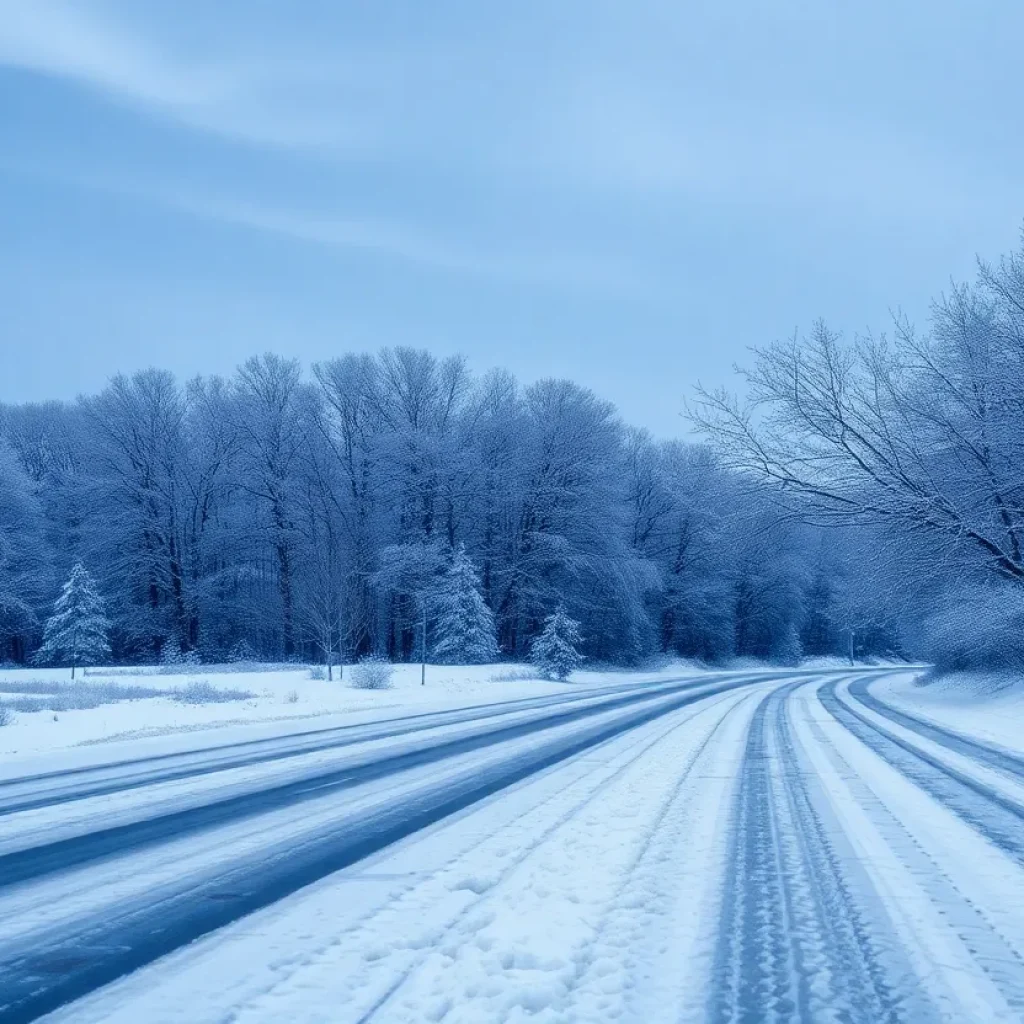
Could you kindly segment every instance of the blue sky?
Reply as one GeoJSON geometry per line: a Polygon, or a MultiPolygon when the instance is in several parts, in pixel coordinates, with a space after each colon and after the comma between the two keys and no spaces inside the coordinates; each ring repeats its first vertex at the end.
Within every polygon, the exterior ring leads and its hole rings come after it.
{"type": "Polygon", "coordinates": [[[519,0],[515,3],[209,0],[0,0],[0,366],[0,400],[32,400],[97,390],[112,373],[157,364],[183,374],[227,372],[248,355],[268,348],[309,361],[396,343],[467,354],[475,368],[505,365],[525,379],[569,375],[617,402],[625,417],[663,436],[685,432],[678,413],[693,382],[726,383],[749,346],[787,335],[821,315],[846,333],[885,328],[889,310],[899,305],[918,320],[950,278],[971,275],[976,253],[993,258],[1017,244],[1024,215],[1021,46],[1024,6],[1012,0],[844,3],[519,0]]]}

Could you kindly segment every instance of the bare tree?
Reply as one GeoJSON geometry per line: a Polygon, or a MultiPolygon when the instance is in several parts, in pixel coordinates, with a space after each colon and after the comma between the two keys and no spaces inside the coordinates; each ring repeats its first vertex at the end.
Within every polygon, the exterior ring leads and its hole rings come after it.
{"type": "Polygon", "coordinates": [[[273,553],[276,564],[277,589],[280,602],[281,643],[285,659],[296,654],[294,554],[296,537],[294,483],[298,460],[307,435],[307,423],[301,415],[301,372],[298,362],[267,354],[249,360],[238,369],[235,384],[238,399],[236,411],[241,453],[245,469],[240,479],[242,488],[258,503],[261,514],[256,526],[273,553]]]}
{"type": "Polygon", "coordinates": [[[866,525],[888,522],[912,535],[928,535],[970,565],[1009,579],[1024,581],[1021,541],[1024,474],[1024,382],[1019,341],[1001,327],[997,296],[959,288],[936,305],[932,335],[919,339],[905,322],[898,322],[893,340],[865,338],[848,344],[819,322],[809,337],[755,351],[754,368],[744,373],[751,400],[743,406],[726,393],[701,391],[693,415],[730,467],[754,473],[779,485],[794,509],[812,522],[866,525]]]}

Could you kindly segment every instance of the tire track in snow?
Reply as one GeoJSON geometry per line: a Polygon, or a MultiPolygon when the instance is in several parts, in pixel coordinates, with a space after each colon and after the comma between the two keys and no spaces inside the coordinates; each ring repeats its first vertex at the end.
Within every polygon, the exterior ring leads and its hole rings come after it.
{"type": "MultiPolygon", "coordinates": [[[[643,699],[580,727],[574,719],[566,735],[546,733],[514,756],[501,748],[486,770],[467,768],[442,780],[434,772],[448,760],[433,765],[429,780],[393,801],[376,803],[352,813],[343,831],[335,827],[312,834],[296,845],[293,839],[260,853],[257,859],[229,860],[196,883],[184,878],[173,880],[155,901],[144,892],[113,915],[106,910],[68,922],[45,950],[14,948],[0,965],[0,1015],[13,1020],[31,1020],[210,932],[277,901],[314,882],[544,770],[612,738],[715,695],[744,688],[751,683],[731,681],[696,693],[687,688],[654,701],[643,699]]],[[[476,748],[465,755],[475,757],[476,748]]]]}
{"type": "Polygon", "coordinates": [[[893,987],[885,961],[895,946],[877,896],[861,884],[856,890],[811,791],[811,779],[794,746],[787,705],[801,681],[776,690],[761,702],[750,725],[736,804],[729,867],[731,878],[724,894],[717,957],[707,1013],[708,1020],[726,1022],[803,1021],[879,1022],[922,1021],[919,1003],[911,1011],[904,994],[893,987]]]}
{"type": "Polygon", "coordinates": [[[931,721],[904,711],[880,699],[871,692],[869,685],[872,681],[869,677],[852,681],[848,689],[849,695],[864,706],[895,723],[955,752],[1017,779],[1024,779],[1024,757],[966,736],[931,721]]]}
{"type": "MultiPolygon", "coordinates": [[[[916,972],[929,987],[929,994],[944,984],[947,971],[955,982],[943,998],[954,1003],[953,1020],[979,1019],[979,999],[988,1020],[1024,1020],[1024,944],[1019,923],[1003,931],[990,904],[967,897],[942,862],[959,854],[921,839],[915,832],[915,816],[893,810],[885,800],[894,798],[877,783],[869,784],[861,767],[849,758],[813,715],[806,715],[806,727],[815,742],[816,752],[827,760],[849,794],[858,813],[865,814],[883,844],[884,858],[873,853],[871,867],[875,873],[885,870],[887,860],[899,866],[898,877],[909,880],[933,915],[932,927],[923,925],[920,913],[913,919],[912,938],[919,951],[916,972]],[[972,968],[995,990],[990,999],[967,972],[972,968]],[[975,1003],[959,1003],[966,990],[975,1003]],[[958,949],[950,954],[950,935],[958,949]],[[1006,1013],[995,1004],[1002,998],[1006,1013]]],[[[901,888],[899,899],[916,902],[919,895],[901,888]]],[[[870,747],[863,753],[868,757],[885,757],[870,747]]],[[[843,801],[845,794],[831,790],[831,800],[843,801]]],[[[885,762],[893,772],[901,772],[900,766],[885,762]]],[[[849,818],[845,801],[839,811],[849,818]]]]}
{"type": "Polygon", "coordinates": [[[671,947],[673,962],[681,943],[691,950],[699,947],[703,921],[704,901],[716,861],[714,847],[718,845],[715,810],[725,806],[731,787],[721,774],[720,745],[727,742],[723,727],[749,708],[750,703],[763,698],[754,692],[736,703],[687,760],[668,799],[664,803],[608,904],[604,907],[597,928],[585,951],[577,959],[577,976],[562,1004],[565,1021],[627,1019],[647,1022],[668,1013],[681,1000],[677,986],[664,983],[673,978],[672,966],[666,964],[666,950],[671,947]],[[682,905],[689,911],[690,920],[681,924],[677,915],[682,905]],[[686,870],[679,870],[680,849],[685,850],[686,870]],[[721,788],[700,779],[725,781],[721,788]]]}
{"type": "Polygon", "coordinates": [[[818,699],[835,719],[867,746],[1018,863],[1024,865],[1024,805],[974,778],[970,777],[904,738],[891,732],[839,697],[837,691],[838,681],[823,683],[817,692],[818,699]]]}
{"type": "MultiPolygon", "coordinates": [[[[678,781],[667,800],[657,813],[655,828],[659,826],[675,801],[690,771],[729,717],[750,696],[745,694],[736,700],[736,694],[730,694],[713,703],[709,703],[642,746],[628,763],[624,764],[608,777],[580,803],[571,809],[525,847],[520,856],[509,862],[495,882],[449,924],[449,929],[454,929],[483,901],[486,896],[534,854],[540,846],[556,833],[567,826],[601,796],[642,758],[652,748],[664,742],[681,729],[692,725],[697,718],[732,699],[732,703],[711,727],[706,736],[688,756],[678,781]]],[[[424,953],[402,973],[386,991],[354,1023],[367,1024],[375,1020],[426,960],[428,954],[424,953]]],[[[638,862],[650,844],[650,835],[642,846],[638,862]]]]}
{"type": "MultiPolygon", "coordinates": [[[[363,723],[298,731],[280,736],[250,740],[72,768],[66,770],[0,778],[0,817],[31,810],[191,779],[221,772],[265,765],[362,744],[405,737],[460,725],[472,725],[530,713],[557,712],[559,707],[597,705],[603,700],[621,701],[626,694],[622,687],[608,686],[573,693],[547,695],[439,711],[423,712],[363,723]]],[[[651,695],[675,687],[698,687],[714,680],[681,677],[642,685],[651,695]]]]}
{"type": "Polygon", "coordinates": [[[121,1024],[153,1019],[229,1024],[254,1020],[304,1019],[305,999],[311,989],[338,984],[338,991],[328,998],[332,1020],[352,1022],[365,1012],[367,991],[359,976],[369,971],[379,983],[381,971],[413,969],[444,939],[435,930],[438,904],[468,896],[463,910],[453,909],[448,929],[473,912],[497,882],[493,878],[481,879],[477,865],[512,859],[507,871],[512,871],[565,820],[583,812],[610,782],[605,773],[620,775],[661,741],[739,694],[709,694],[706,700],[614,738],[541,775],[533,777],[379,855],[362,866],[373,878],[379,865],[418,864],[421,844],[437,845],[450,829],[465,831],[481,813],[501,823],[456,840],[456,852],[427,873],[411,876],[402,888],[382,892],[376,901],[338,927],[329,925],[323,932],[323,944],[311,949],[303,902],[329,905],[339,897],[330,888],[359,881],[359,872],[345,878],[322,880],[317,889],[300,895],[290,908],[284,905],[261,912],[269,917],[250,919],[233,937],[229,929],[205,940],[206,950],[199,945],[175,953],[152,977],[145,971],[59,1010],[54,1020],[121,1024]],[[227,945],[242,942],[241,953],[229,957],[227,971],[213,991],[200,994],[201,1006],[191,1006],[181,995],[207,983],[205,964],[227,945]],[[250,935],[269,932],[288,953],[262,965],[264,939],[257,940],[252,956],[246,957],[250,935]],[[507,803],[527,805],[510,815],[501,813],[507,803]],[[387,961],[392,957],[412,959],[410,969],[387,961]],[[298,914],[298,932],[289,917],[298,914]],[[240,980],[236,965],[246,963],[240,980]],[[251,967],[257,980],[246,978],[251,967]],[[539,789],[540,799],[529,794],[539,789]]]}

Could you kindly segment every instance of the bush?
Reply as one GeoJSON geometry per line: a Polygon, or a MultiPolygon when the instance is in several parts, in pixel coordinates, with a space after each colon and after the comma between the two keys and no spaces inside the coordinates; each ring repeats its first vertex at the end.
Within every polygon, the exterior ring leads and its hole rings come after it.
{"type": "Polygon", "coordinates": [[[163,696],[164,691],[137,685],[122,685],[110,682],[92,683],[73,683],[28,680],[21,682],[0,682],[0,692],[17,694],[8,700],[9,709],[24,712],[85,710],[123,701],[163,696]]]}
{"type": "Polygon", "coordinates": [[[368,690],[380,690],[390,688],[394,669],[392,665],[384,659],[377,656],[366,656],[352,669],[352,687],[368,690]]]}
{"type": "Polygon", "coordinates": [[[510,682],[536,680],[537,676],[537,672],[531,669],[512,669],[492,674],[489,678],[491,682],[510,682]]]}
{"type": "Polygon", "coordinates": [[[287,695],[287,702],[291,704],[296,704],[299,700],[299,695],[297,691],[293,689],[287,695]]]}
{"type": "Polygon", "coordinates": [[[14,716],[11,710],[2,702],[0,702],[0,727],[6,726],[12,724],[14,716]]]}
{"type": "Polygon", "coordinates": [[[309,671],[309,675],[310,679],[318,681],[325,681],[327,678],[327,673],[326,668],[322,665],[312,665],[309,671]]]}
{"type": "Polygon", "coordinates": [[[254,698],[255,694],[244,690],[215,688],[206,680],[192,680],[185,687],[174,690],[173,695],[175,700],[181,703],[196,705],[240,701],[254,698]]]}

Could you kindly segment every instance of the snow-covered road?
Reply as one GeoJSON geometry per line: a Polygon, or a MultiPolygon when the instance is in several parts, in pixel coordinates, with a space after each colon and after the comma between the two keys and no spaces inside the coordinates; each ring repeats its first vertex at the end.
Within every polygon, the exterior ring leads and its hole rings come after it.
{"type": "Polygon", "coordinates": [[[264,748],[218,748],[155,763],[101,765],[73,777],[26,780],[0,789],[0,904],[0,1020],[28,1020],[56,1006],[54,1020],[138,1022],[416,1021],[912,1021],[1024,1021],[1024,758],[891,707],[871,693],[876,674],[757,673],[599,692],[430,720],[384,723],[360,731],[278,739],[264,748]]]}

